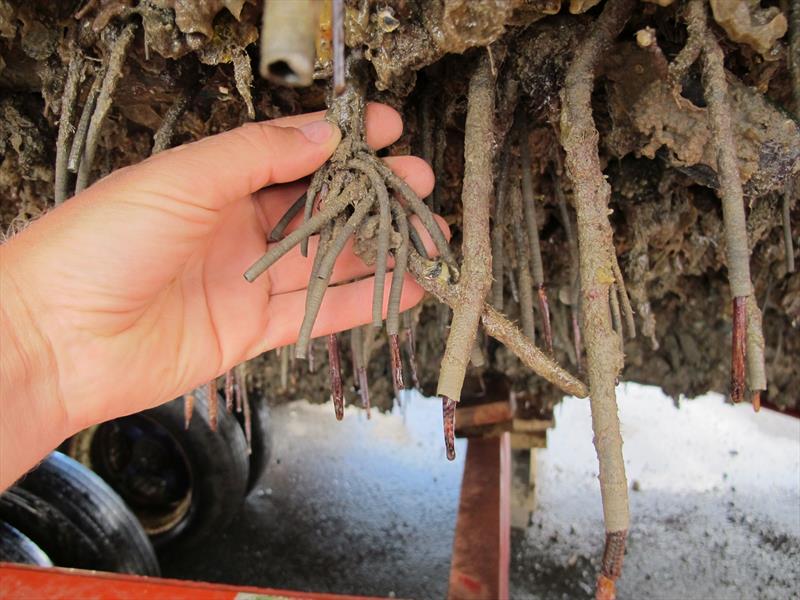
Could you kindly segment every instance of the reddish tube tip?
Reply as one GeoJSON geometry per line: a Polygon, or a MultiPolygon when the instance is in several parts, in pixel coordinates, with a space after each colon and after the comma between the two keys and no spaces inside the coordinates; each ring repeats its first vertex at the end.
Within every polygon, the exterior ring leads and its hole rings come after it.
{"type": "Polygon", "coordinates": [[[444,437],[447,459],[453,461],[456,455],[455,450],[455,416],[456,402],[445,396],[441,396],[442,400],[444,437]]]}

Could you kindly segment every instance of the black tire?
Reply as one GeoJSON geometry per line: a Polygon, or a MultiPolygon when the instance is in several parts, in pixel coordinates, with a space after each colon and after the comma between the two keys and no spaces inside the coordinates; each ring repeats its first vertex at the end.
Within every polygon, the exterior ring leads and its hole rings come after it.
{"type": "Polygon", "coordinates": [[[53,452],[34,470],[29,473],[19,482],[18,486],[45,501],[71,521],[97,545],[100,552],[100,563],[94,568],[114,572],[156,576],[160,574],[158,563],[152,546],[140,524],[119,496],[100,478],[78,462],[58,452],[53,452]]]}
{"type": "MultiPolygon", "coordinates": [[[[249,474],[246,493],[249,494],[260,480],[268,467],[271,456],[272,446],[271,424],[268,405],[265,399],[261,401],[251,397],[249,400],[251,408],[251,452],[249,458],[249,474]]],[[[244,431],[244,418],[242,413],[235,413],[240,425],[244,431]]]]}
{"type": "Polygon", "coordinates": [[[0,519],[24,534],[50,558],[55,566],[86,569],[98,569],[104,562],[102,550],[97,543],[59,510],[27,490],[14,486],[0,496],[0,519]]]}
{"type": "Polygon", "coordinates": [[[211,431],[208,419],[206,391],[204,387],[194,391],[194,410],[189,428],[185,429],[183,397],[149,410],[105,423],[80,433],[73,437],[69,445],[69,453],[91,468],[123,497],[157,548],[173,550],[191,546],[211,533],[219,533],[238,510],[245,496],[249,467],[244,435],[235,418],[226,412],[220,402],[217,431],[211,431]]]}
{"type": "Polygon", "coordinates": [[[47,567],[53,566],[53,564],[48,556],[34,543],[30,539],[15,528],[7,523],[0,521],[0,562],[5,562],[25,564],[47,567]]]}

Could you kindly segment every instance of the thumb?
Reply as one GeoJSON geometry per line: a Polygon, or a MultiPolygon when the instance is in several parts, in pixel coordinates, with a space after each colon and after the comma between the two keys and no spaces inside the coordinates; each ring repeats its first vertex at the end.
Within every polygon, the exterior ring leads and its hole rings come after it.
{"type": "Polygon", "coordinates": [[[152,184],[157,184],[159,196],[212,210],[217,210],[268,185],[293,181],[313,173],[330,157],[341,139],[341,132],[336,126],[324,120],[318,120],[299,127],[283,127],[264,122],[250,124],[157,154],[139,165],[136,169],[134,186],[152,189],[152,184]]]}

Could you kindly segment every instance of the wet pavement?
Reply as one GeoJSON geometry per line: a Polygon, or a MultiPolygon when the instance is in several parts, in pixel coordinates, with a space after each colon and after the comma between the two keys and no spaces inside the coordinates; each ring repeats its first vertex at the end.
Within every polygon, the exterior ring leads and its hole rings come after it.
{"type": "MultiPolygon", "coordinates": [[[[335,422],[332,406],[297,402],[274,409],[274,447],[271,468],[226,532],[194,552],[162,564],[164,576],[304,590],[419,598],[445,597],[465,443],[458,440],[456,463],[447,462],[443,452],[440,401],[414,396],[404,410],[366,420],[358,409],[348,408],[344,422],[335,422]]],[[[755,415],[749,405],[727,406],[718,395],[682,403],[680,410],[655,389],[622,385],[620,407],[631,496],[632,526],[624,575],[618,586],[620,598],[800,598],[800,420],[764,410],[755,415]]],[[[514,599],[590,598],[603,541],[602,516],[588,402],[569,398],[556,409],[557,428],[548,433],[548,449],[538,451],[538,507],[528,531],[512,535],[511,593],[514,599]]]]}

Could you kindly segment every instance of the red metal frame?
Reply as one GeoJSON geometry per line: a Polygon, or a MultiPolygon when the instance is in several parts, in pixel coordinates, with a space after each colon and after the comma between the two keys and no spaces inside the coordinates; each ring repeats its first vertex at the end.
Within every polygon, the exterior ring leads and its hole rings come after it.
{"type": "Polygon", "coordinates": [[[246,587],[98,572],[56,568],[45,568],[5,563],[0,563],[0,597],[4,600],[171,600],[235,600],[249,597],[329,600],[366,599],[361,597],[246,587]]]}
{"type": "Polygon", "coordinates": [[[511,451],[510,434],[506,432],[496,438],[469,438],[462,483],[450,575],[448,595],[448,600],[506,600],[509,596],[510,534],[511,451]]]}

